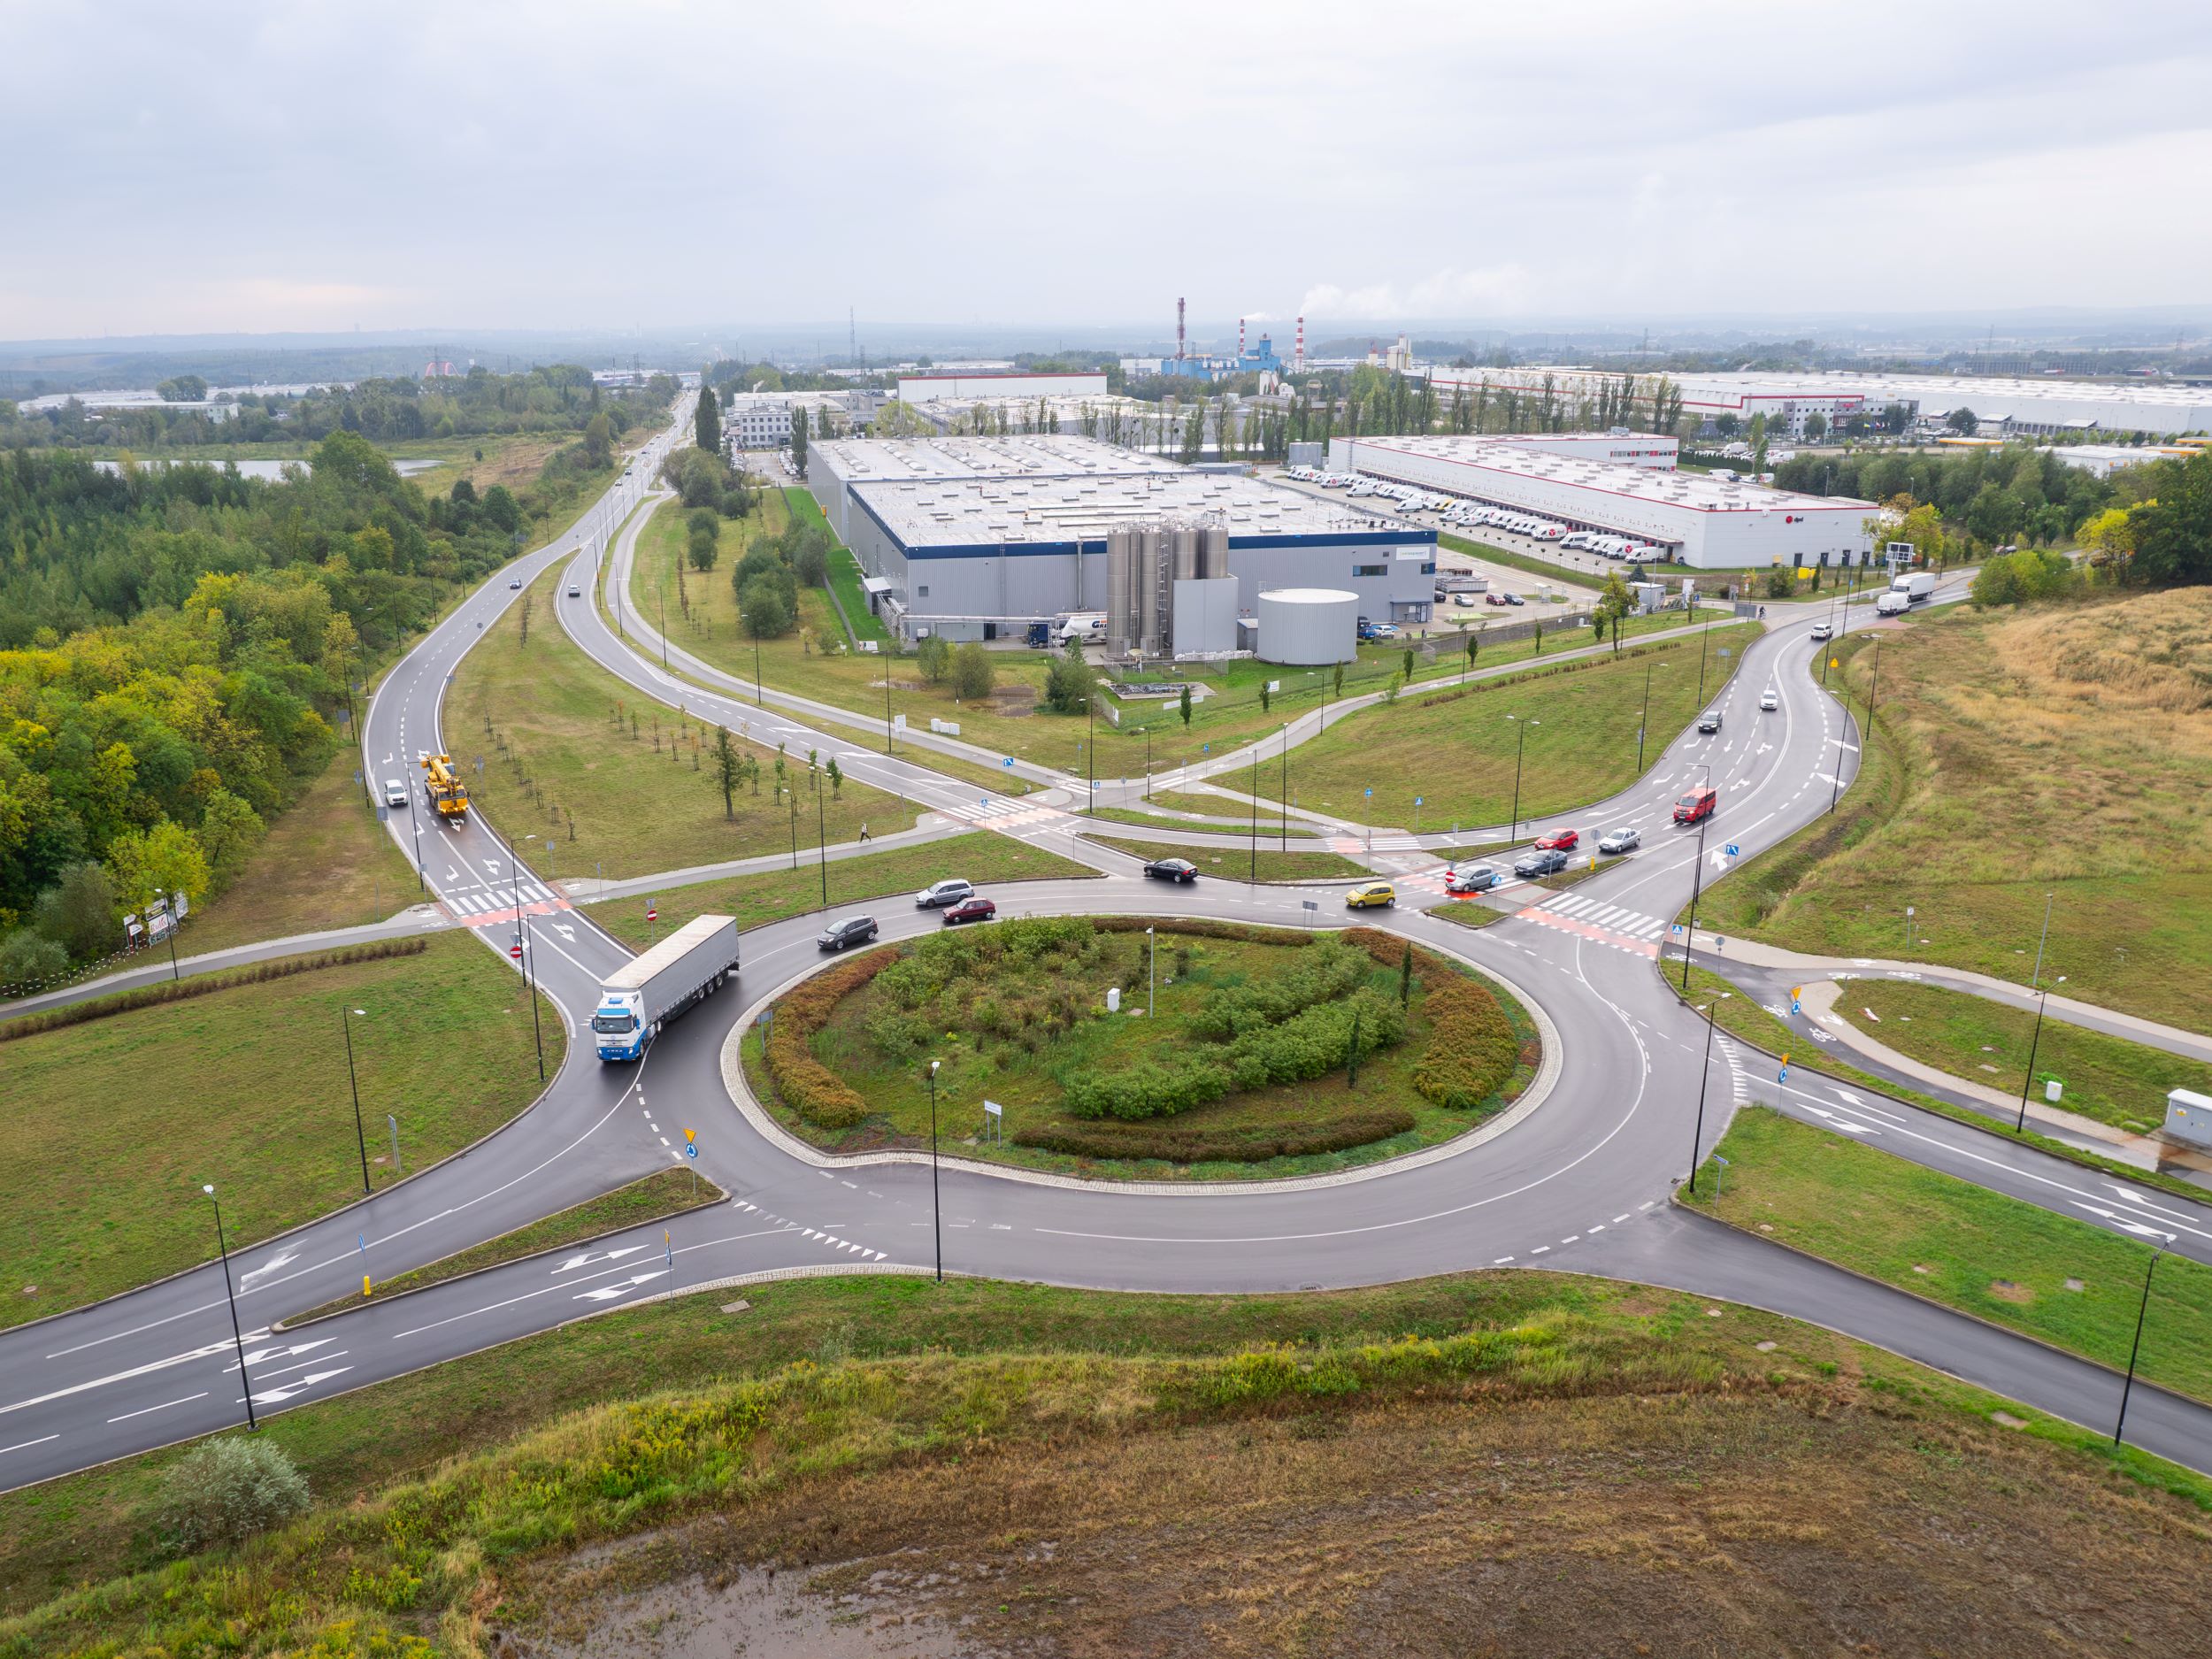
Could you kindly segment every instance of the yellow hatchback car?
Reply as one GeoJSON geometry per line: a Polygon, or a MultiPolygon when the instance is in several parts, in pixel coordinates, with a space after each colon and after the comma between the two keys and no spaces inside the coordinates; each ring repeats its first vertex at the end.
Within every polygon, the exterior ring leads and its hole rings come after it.
{"type": "Polygon", "coordinates": [[[1351,887],[1346,894],[1346,902],[1348,908],[1364,908],[1394,905],[1394,887],[1389,882],[1375,881],[1351,887]]]}

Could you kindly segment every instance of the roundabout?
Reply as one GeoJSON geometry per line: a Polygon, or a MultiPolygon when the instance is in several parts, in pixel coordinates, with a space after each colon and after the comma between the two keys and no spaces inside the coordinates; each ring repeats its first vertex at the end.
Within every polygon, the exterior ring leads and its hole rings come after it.
{"type": "MultiPolygon", "coordinates": [[[[953,935],[974,942],[1041,918],[1127,918],[1127,926],[1242,929],[1247,940],[1202,938],[1157,1015],[1136,1016],[1126,955],[1082,966],[1057,1002],[1044,982],[1022,987],[1031,1012],[941,1026],[941,987],[869,1034],[864,1014],[826,1011],[827,1056],[850,1060],[860,1112],[830,1125],[756,1094],[744,1052],[761,1015],[820,973],[818,914],[750,929],[736,982],[708,996],[629,1066],[572,1056],[533,1107],[469,1150],[321,1221],[234,1252],[237,1342],[218,1263],[0,1336],[0,1477],[19,1485],[226,1427],[243,1416],[240,1353],[258,1410],[277,1411],[640,1302],[772,1277],[854,1271],[960,1274],[1100,1289],[1224,1294],[1369,1286],[1455,1271],[1537,1266],[1644,1281],[1759,1305],[1878,1343],[2078,1422],[2108,1421],[2119,1381],[2098,1366],[1717,1225],[1668,1202],[1742,1100],[1759,1097],[1828,1126],[1855,1110],[1811,1076],[1779,1087],[1654,979],[1669,926],[1735,849],[1755,854],[1816,819],[1855,770],[1855,726],[1809,675],[1811,618],[1781,620],[1753,643],[1722,699],[1726,734],[1680,733],[1633,787],[1578,816],[1642,829],[1644,848],[1561,894],[1518,884],[1489,899],[1508,914],[1476,931],[1407,908],[1361,914],[1356,933],[1310,932],[1311,890],[1209,879],[1187,887],[1145,881],[1138,860],[1081,837],[1089,820],[1047,798],[996,799],[928,767],[926,745],[886,756],[877,725],[733,680],[626,617],[621,636],[595,604],[562,607],[560,626],[603,669],[688,716],[835,758],[846,776],[1102,871],[1094,879],[1029,880],[991,893],[1006,920],[953,935]],[[318,1321],[318,1356],[292,1356],[270,1327],[374,1277],[388,1280],[680,1162],[687,1145],[730,1202],[608,1239],[573,1256],[526,1258],[318,1321]],[[1025,1128],[1067,1137],[1206,1124],[1261,1141],[1265,1125],[1325,1130],[1325,1115],[1285,1116],[1298,1094],[1344,1094],[1346,1110],[1410,1113],[1413,1129],[1244,1165],[1251,1179],[1213,1180],[1214,1163],[1118,1158],[1130,1179],[1074,1174],[1080,1154],[1020,1142],[1025,1128]],[[1414,1003],[1467,969],[1495,982],[1526,1015],[1507,1079],[1455,1106],[1417,1089],[1414,1003]],[[1274,931],[1309,941],[1282,951],[1366,950],[1365,964],[1315,1001],[1248,999],[1247,1032],[1208,1000],[1286,982],[1233,953],[1274,931]],[[913,1113],[928,1060],[952,1066],[957,1155],[917,1148],[913,1113]],[[1348,1006],[1387,1028],[1408,944],[1417,962],[1397,1040],[1361,1055],[1374,1101],[1350,1099],[1348,1006]],[[1168,1114],[1145,1110],[1173,1091],[1129,1084],[1141,1064],[1188,1082],[1202,1061],[1244,1084],[1168,1114]],[[1670,823],[1671,802],[1692,783],[1717,793],[1717,836],[1670,823]],[[1337,1042],[1318,1072],[1267,1038],[1304,1021],[1337,1042]],[[963,1145],[999,1088],[1012,1109],[1002,1152],[963,1145]],[[830,1148],[872,1119],[881,1133],[872,1150],[830,1148]],[[1377,1160],[1354,1168],[1303,1163],[1372,1149],[1377,1160]],[[1424,1113],[1450,1118],[1453,1134],[1419,1133],[1424,1113]],[[1110,1050],[1074,1039],[1111,1026],[1110,1050]]],[[[426,844],[423,877],[457,925],[503,956],[519,932],[526,970],[571,1019],[631,953],[562,897],[502,902],[521,871],[495,830],[473,816],[426,844]]],[[[439,748],[445,680],[514,595],[496,581],[467,598],[384,680],[362,725],[365,764],[439,748]]],[[[1895,1102],[1886,1148],[2051,1204],[2078,1168],[1895,1102]]],[[[643,477],[613,490],[579,534],[511,567],[526,582],[554,568],[580,587],[626,581],[643,477]]],[[[2212,1468],[2212,1411],[2138,1384],[2128,1427],[2139,1445],[2212,1468]]],[[[927,950],[937,921],[887,907],[879,929],[892,953],[927,950]]],[[[1386,870],[1405,891],[1441,874],[1416,852],[1386,870]]],[[[2212,1225],[2174,1248],[2212,1256],[2212,1225]]]]}

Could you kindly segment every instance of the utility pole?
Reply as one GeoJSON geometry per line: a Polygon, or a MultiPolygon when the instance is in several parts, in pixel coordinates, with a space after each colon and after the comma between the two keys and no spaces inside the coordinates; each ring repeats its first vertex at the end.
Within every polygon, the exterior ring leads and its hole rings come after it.
{"type": "Polygon", "coordinates": [[[940,1063],[933,1058],[928,1069],[931,1120],[931,1161],[933,1199],[933,1227],[935,1252],[935,1275],[937,1282],[942,1283],[942,1251],[939,1179],[936,1081],[940,1063]]]}
{"type": "Polygon", "coordinates": [[[818,782],[815,786],[818,802],[818,849],[821,881],[822,907],[827,910],[826,818],[826,806],[818,782]]]}
{"type": "Polygon", "coordinates": [[[2147,1299],[2155,1267],[2165,1248],[2174,1243],[2175,1234],[2166,1233],[2164,1244],[2155,1247],[2147,1268],[2139,1310],[2139,1317],[2131,1348],[2131,1355],[2114,1436],[2115,1448],[2121,1444],[2126,1414],[2139,1353],[2140,1340],[2147,1311],[2147,1299]]]}
{"type": "Polygon", "coordinates": [[[1704,865],[1706,830],[1710,822],[1710,816],[1701,820],[1696,865],[1694,873],[1694,892],[1684,945],[1682,989],[1687,991],[1691,953],[1694,943],[1696,912],[1701,888],[1701,875],[1704,865]]]}
{"type": "Polygon", "coordinates": [[[234,1327],[234,1348],[238,1358],[250,1432],[258,1429],[254,1411],[252,1392],[242,1348],[242,1336],[236,1310],[234,1291],[227,1264],[227,1254],[218,1198],[213,1185],[205,1183],[203,1189],[212,1203],[227,1302],[234,1327]]]}
{"type": "Polygon", "coordinates": [[[1640,717],[1638,759],[1638,772],[1640,776],[1643,769],[1646,735],[1647,725],[1649,694],[1654,664],[1648,662],[1643,694],[1642,711],[1640,717]]]}
{"type": "Polygon", "coordinates": [[[361,1178],[365,1196],[372,1191],[365,1158],[365,1141],[363,1129],[358,1097],[357,1082],[350,1040],[349,1021],[355,1016],[365,1017],[365,1011],[348,1007],[342,1009],[342,1025],[343,1028],[354,1116],[356,1119],[357,1148],[359,1153],[361,1178]]]}
{"type": "Polygon", "coordinates": [[[1688,1181],[1689,1192],[1694,1197],[1696,1192],[1697,1175],[1701,1161],[1702,1117],[1709,1082],[1709,1066],[1714,1029],[1714,1004],[1709,999],[1703,1010],[1708,1018],[1708,1034],[1701,1072],[1701,1087],[1694,1135],[1693,1154],[1688,1181]]]}
{"type": "MultiPolygon", "coordinates": [[[[2039,1044],[2039,1032],[2047,999],[2047,987],[2039,991],[2038,1011],[2022,1087],[2020,1108],[2015,1133],[2024,1133],[2025,1117],[2035,1056],[2039,1044]]],[[[2055,891],[2047,894],[2046,911],[2031,982],[2031,989],[2038,989],[2040,967],[2045,953],[2049,922],[2055,895],[2055,891]]]]}

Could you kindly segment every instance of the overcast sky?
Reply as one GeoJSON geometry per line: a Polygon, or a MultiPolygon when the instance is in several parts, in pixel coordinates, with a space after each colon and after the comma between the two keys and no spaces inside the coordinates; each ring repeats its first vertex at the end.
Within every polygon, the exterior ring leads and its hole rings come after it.
{"type": "Polygon", "coordinates": [[[1180,293],[1197,319],[1309,317],[1344,323],[1571,319],[1631,325],[1671,315],[2203,304],[2212,299],[2212,6],[2124,4],[472,4],[91,5],[0,0],[12,160],[0,175],[0,337],[365,327],[641,327],[861,322],[1143,324],[1164,333],[1180,293]]]}

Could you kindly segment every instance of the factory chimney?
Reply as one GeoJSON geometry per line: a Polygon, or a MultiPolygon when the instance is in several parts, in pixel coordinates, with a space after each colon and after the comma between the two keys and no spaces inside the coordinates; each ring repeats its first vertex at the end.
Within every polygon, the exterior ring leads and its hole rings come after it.
{"type": "Polygon", "coordinates": [[[1185,299],[1179,296],[1178,304],[1177,349],[1176,358],[1179,363],[1186,358],[1185,330],[1185,299]]]}
{"type": "Polygon", "coordinates": [[[1240,317],[1239,320],[1238,356],[1240,360],[1246,353],[1246,319],[1240,317]]]}
{"type": "Polygon", "coordinates": [[[1304,344],[1304,319],[1301,314],[1296,319],[1296,337],[1294,363],[1296,369],[1302,372],[1306,365],[1304,344]]]}

